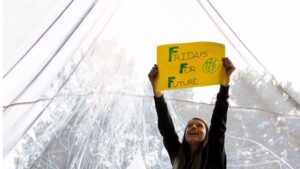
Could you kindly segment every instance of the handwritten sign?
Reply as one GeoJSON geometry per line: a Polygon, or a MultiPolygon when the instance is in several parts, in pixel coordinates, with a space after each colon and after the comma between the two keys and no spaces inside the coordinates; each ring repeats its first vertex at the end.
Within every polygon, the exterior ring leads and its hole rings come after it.
{"type": "Polygon", "coordinates": [[[158,90],[166,90],[184,88],[189,88],[199,86],[204,86],[218,84],[225,84],[225,70],[222,63],[222,60],[225,56],[225,48],[223,44],[211,42],[190,42],[192,43],[171,44],[165,45],[161,45],[157,47],[157,63],[159,71],[158,80],[156,85],[158,90]]]}

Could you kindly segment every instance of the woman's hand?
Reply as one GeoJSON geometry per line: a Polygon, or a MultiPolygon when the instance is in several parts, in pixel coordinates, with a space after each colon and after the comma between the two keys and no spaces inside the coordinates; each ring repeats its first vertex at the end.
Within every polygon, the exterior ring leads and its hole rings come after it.
{"type": "Polygon", "coordinates": [[[154,64],[154,65],[149,73],[148,72],[148,77],[151,83],[153,91],[155,97],[161,97],[163,95],[162,91],[160,91],[156,90],[156,85],[158,72],[158,68],[156,64],[154,64]]]}
{"type": "Polygon", "coordinates": [[[226,57],[222,59],[224,68],[225,68],[226,76],[226,81],[225,86],[229,86],[230,79],[232,72],[234,72],[236,68],[235,67],[232,62],[231,62],[229,58],[226,57]]]}

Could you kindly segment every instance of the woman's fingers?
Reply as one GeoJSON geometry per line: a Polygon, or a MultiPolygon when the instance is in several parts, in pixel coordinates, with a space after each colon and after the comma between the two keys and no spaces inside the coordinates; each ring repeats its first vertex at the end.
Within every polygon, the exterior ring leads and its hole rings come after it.
{"type": "Polygon", "coordinates": [[[224,58],[223,60],[223,64],[226,69],[229,68],[233,68],[234,66],[231,61],[227,58],[224,58]]]}
{"type": "Polygon", "coordinates": [[[231,62],[228,58],[224,58],[223,61],[223,65],[226,66],[230,65],[231,63],[231,62]]]}
{"type": "Polygon", "coordinates": [[[155,63],[151,70],[148,74],[148,77],[152,79],[153,79],[157,76],[158,72],[158,68],[156,64],[155,63]]]}

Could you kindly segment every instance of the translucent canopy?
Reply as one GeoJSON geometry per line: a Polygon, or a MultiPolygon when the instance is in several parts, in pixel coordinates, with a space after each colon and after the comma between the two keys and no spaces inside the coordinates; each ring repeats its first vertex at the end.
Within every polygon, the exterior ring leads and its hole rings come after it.
{"type": "MultiPolygon", "coordinates": [[[[225,44],[227,56],[233,61],[237,68],[231,83],[226,138],[227,168],[240,168],[293,169],[300,168],[300,117],[299,94],[293,85],[293,81],[288,82],[278,79],[271,69],[260,61],[264,54],[256,55],[245,42],[251,42],[249,35],[244,42],[227,20],[231,21],[230,5],[222,7],[221,1],[191,0],[140,1],[136,0],[92,0],[64,1],[22,2],[15,0],[5,0],[4,5],[4,71],[3,81],[5,86],[3,105],[4,164],[6,168],[109,168],[113,169],[122,168],[172,168],[157,127],[157,117],[154,105],[152,90],[147,76],[148,72],[156,61],[156,47],[161,44],[201,41],[212,41],[225,44]]],[[[165,97],[176,129],[181,139],[186,122],[193,117],[200,117],[209,123],[214,106],[215,98],[219,85],[195,88],[165,91],[165,97]]]]}

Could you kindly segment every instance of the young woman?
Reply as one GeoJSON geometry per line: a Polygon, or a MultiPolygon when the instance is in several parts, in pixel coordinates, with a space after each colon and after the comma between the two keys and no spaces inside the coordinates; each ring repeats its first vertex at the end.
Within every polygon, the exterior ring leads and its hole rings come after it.
{"type": "Polygon", "coordinates": [[[169,155],[173,169],[226,169],[226,155],[224,145],[226,127],[228,104],[227,100],[229,96],[228,95],[230,77],[235,68],[234,66],[228,58],[223,58],[223,65],[226,71],[226,84],[220,86],[220,88],[214,110],[212,115],[210,129],[202,119],[198,118],[194,118],[189,121],[186,126],[182,142],[178,142],[178,136],[176,132],[170,115],[162,92],[156,90],[155,82],[156,82],[159,71],[157,65],[154,65],[148,76],[153,88],[154,97],[158,118],[158,127],[160,132],[163,137],[163,143],[169,155]]]}

